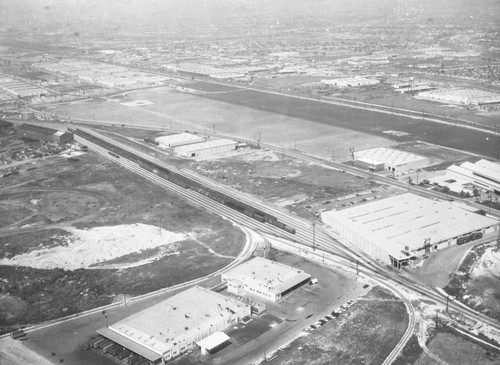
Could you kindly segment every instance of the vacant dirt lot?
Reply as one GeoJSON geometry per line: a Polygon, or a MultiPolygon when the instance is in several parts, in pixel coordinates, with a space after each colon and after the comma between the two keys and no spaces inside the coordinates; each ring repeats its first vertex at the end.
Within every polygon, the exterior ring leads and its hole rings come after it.
{"type": "Polygon", "coordinates": [[[196,172],[233,187],[243,192],[254,195],[295,212],[301,216],[310,218],[314,217],[315,213],[334,198],[359,191],[372,189],[379,186],[373,181],[299,160],[264,149],[257,150],[250,149],[238,156],[210,161],[193,162],[189,167],[196,172]]]}
{"type": "MultiPolygon", "coordinates": [[[[431,352],[442,360],[449,364],[459,365],[482,364],[482,365],[497,364],[500,362],[500,354],[495,353],[491,350],[482,347],[477,344],[467,340],[459,336],[446,332],[438,332],[433,338],[428,345],[428,347],[431,352]]],[[[425,365],[429,364],[429,358],[423,353],[420,358],[413,365],[425,365]]]]}
{"type": "Polygon", "coordinates": [[[0,190],[0,216],[8,216],[9,208],[15,206],[16,218],[4,219],[0,228],[0,282],[2,290],[0,301],[0,326],[34,323],[82,311],[112,302],[123,295],[138,295],[208,274],[222,267],[241,251],[245,238],[242,232],[227,221],[189,204],[185,201],[104,159],[90,153],[78,157],[71,162],[60,156],[22,166],[20,174],[2,178],[0,190]]]}
{"type": "Polygon", "coordinates": [[[500,283],[499,279],[500,275],[500,252],[497,248],[496,244],[491,244],[487,246],[483,245],[475,247],[469,252],[445,289],[449,293],[457,297],[457,299],[474,308],[479,311],[483,312],[494,318],[500,318],[500,283]]]}
{"type": "Polygon", "coordinates": [[[304,364],[381,364],[400,339],[407,326],[406,310],[404,304],[390,293],[377,287],[373,289],[363,298],[346,312],[309,335],[295,340],[270,363],[283,365],[304,364]]]}

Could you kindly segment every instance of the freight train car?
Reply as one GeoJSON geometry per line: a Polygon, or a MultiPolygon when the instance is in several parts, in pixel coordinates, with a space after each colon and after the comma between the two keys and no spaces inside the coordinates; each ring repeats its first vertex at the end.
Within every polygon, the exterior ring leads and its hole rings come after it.
{"type": "Polygon", "coordinates": [[[118,158],[121,156],[135,162],[142,168],[157,175],[162,178],[177,185],[187,189],[191,189],[213,200],[225,205],[250,217],[262,223],[267,223],[277,227],[289,233],[293,234],[297,233],[295,229],[278,220],[275,216],[258,209],[253,206],[238,200],[222,192],[204,185],[187,176],[181,174],[142,157],[81,130],[77,129],[70,131],[108,150],[109,154],[118,158]]]}

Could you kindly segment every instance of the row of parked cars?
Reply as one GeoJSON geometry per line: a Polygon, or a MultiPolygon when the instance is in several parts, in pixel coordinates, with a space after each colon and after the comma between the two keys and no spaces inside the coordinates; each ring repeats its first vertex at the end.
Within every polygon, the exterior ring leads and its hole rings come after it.
{"type": "Polygon", "coordinates": [[[304,331],[309,333],[312,332],[322,326],[326,323],[338,317],[344,312],[357,302],[357,300],[348,300],[347,302],[331,312],[331,314],[329,314],[324,317],[313,324],[305,328],[304,331]]]}

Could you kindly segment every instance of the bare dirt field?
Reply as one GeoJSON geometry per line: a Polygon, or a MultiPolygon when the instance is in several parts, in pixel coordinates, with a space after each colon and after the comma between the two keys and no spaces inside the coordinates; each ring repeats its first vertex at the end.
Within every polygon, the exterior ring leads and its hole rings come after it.
{"type": "Polygon", "coordinates": [[[295,212],[301,216],[309,218],[314,217],[317,211],[325,207],[335,198],[360,191],[373,189],[379,186],[374,181],[320,166],[293,158],[265,149],[248,149],[243,151],[237,156],[209,161],[192,162],[189,167],[196,172],[211,178],[219,182],[233,187],[243,192],[254,195],[295,212]]]}
{"type": "MultiPolygon", "coordinates": [[[[261,142],[275,145],[287,149],[295,148],[310,154],[327,158],[333,158],[337,161],[344,161],[350,158],[349,151],[351,147],[357,150],[396,144],[384,136],[375,136],[353,130],[315,122],[306,115],[298,118],[209,99],[189,94],[179,93],[166,88],[155,89],[139,91],[128,94],[129,99],[148,100],[156,104],[140,107],[124,107],[117,101],[95,101],[81,102],[51,107],[48,111],[58,114],[91,120],[105,121],[118,125],[139,125],[167,130],[187,130],[228,135],[243,140],[256,141],[261,137],[261,142]]],[[[200,89],[204,88],[206,84],[201,84],[200,89]]],[[[234,94],[241,94],[240,90],[234,94]]]]}
{"type": "MultiPolygon", "coordinates": [[[[497,364],[500,362],[500,354],[495,352],[489,348],[486,348],[455,334],[445,331],[438,331],[433,337],[427,345],[430,351],[439,358],[449,364],[459,365],[482,364],[482,365],[497,364]]],[[[414,362],[414,365],[422,365],[435,364],[434,360],[430,359],[423,353],[418,360],[414,362]]]]}
{"type": "Polygon", "coordinates": [[[0,281],[2,292],[0,299],[0,325],[7,329],[11,325],[34,323],[75,313],[113,302],[118,296],[142,294],[206,275],[226,265],[240,252],[245,242],[245,235],[229,222],[189,204],[184,200],[124,169],[89,152],[71,160],[63,157],[54,157],[23,166],[19,174],[2,178],[0,189],[0,216],[9,215],[10,208],[15,207],[16,217],[3,220],[0,229],[0,281]]]}
{"type": "Polygon", "coordinates": [[[371,290],[366,296],[362,298],[345,313],[308,335],[295,340],[284,350],[279,352],[277,357],[268,363],[284,365],[309,364],[381,364],[397,343],[406,329],[407,323],[406,310],[404,304],[390,293],[378,287],[371,290]]]}

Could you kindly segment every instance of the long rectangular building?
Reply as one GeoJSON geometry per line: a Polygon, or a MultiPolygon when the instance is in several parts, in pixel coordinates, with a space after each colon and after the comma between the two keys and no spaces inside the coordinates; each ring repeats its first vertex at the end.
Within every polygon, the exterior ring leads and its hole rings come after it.
{"type": "Polygon", "coordinates": [[[411,260],[435,250],[481,237],[485,234],[500,229],[498,220],[474,212],[467,205],[454,202],[433,200],[412,194],[406,193],[337,211],[327,211],[322,213],[321,217],[323,222],[334,229],[344,239],[359,247],[372,256],[384,262],[393,264],[398,267],[408,265],[411,260]]]}
{"type": "Polygon", "coordinates": [[[180,293],[150,308],[138,313],[119,322],[97,331],[98,333],[133,352],[145,358],[153,364],[162,364],[186,352],[198,342],[216,332],[224,331],[228,327],[236,323],[246,316],[251,316],[250,306],[240,301],[209,290],[202,287],[196,286],[180,293]]]}
{"type": "Polygon", "coordinates": [[[197,158],[210,156],[224,153],[235,150],[237,146],[237,142],[227,139],[212,139],[199,143],[179,146],[174,149],[174,153],[182,157],[193,158],[197,158]]]}

